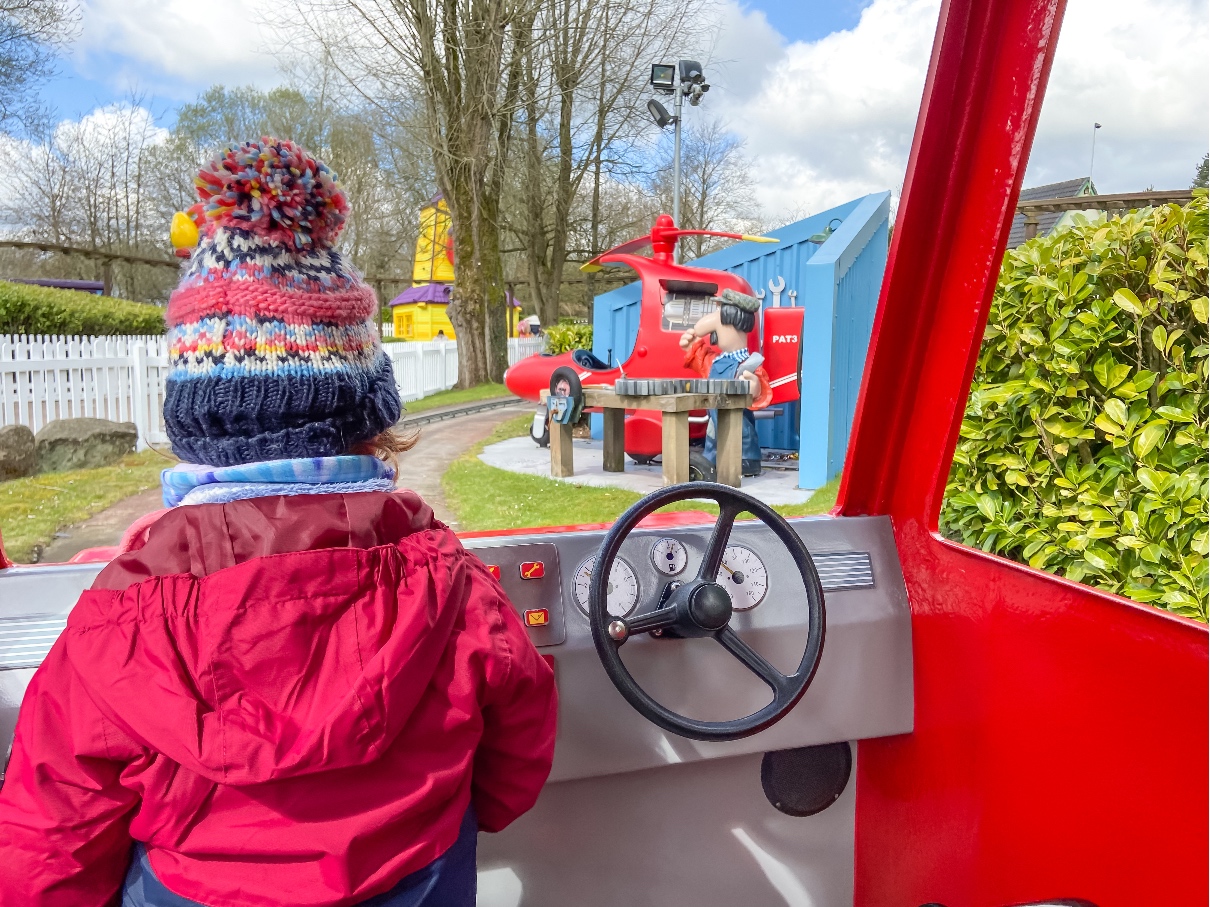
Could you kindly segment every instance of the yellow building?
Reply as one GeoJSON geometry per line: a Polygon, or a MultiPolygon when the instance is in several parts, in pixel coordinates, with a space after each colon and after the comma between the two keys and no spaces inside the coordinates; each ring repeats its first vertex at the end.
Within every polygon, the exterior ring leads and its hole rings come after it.
{"type": "Polygon", "coordinates": [[[440,332],[448,339],[456,339],[453,327],[448,317],[447,310],[450,288],[448,284],[429,284],[410,288],[402,293],[392,302],[394,334],[397,338],[419,341],[437,340],[440,332]]]}
{"type": "Polygon", "coordinates": [[[422,208],[420,214],[420,227],[414,260],[413,281],[414,286],[435,283],[453,284],[454,280],[453,251],[451,232],[452,222],[450,211],[442,195],[437,195],[422,208]]]}
{"type": "MultiPolygon", "coordinates": [[[[453,250],[450,232],[452,219],[444,198],[439,195],[429,201],[420,211],[420,230],[417,241],[413,274],[413,286],[404,291],[391,302],[394,337],[413,341],[429,341],[442,338],[456,340],[454,329],[447,315],[450,292],[454,279],[453,250]]],[[[520,320],[516,300],[509,300],[513,303],[509,310],[509,336],[517,336],[517,326],[520,320]]]]}

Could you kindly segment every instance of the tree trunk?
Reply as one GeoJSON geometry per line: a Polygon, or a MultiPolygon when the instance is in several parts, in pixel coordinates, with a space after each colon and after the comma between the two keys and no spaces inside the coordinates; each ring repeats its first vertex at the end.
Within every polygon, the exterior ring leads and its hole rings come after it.
{"type": "MultiPolygon", "coordinates": [[[[447,312],[455,332],[458,345],[458,387],[467,388],[486,382],[489,378],[484,340],[484,330],[487,292],[482,270],[476,263],[477,252],[472,224],[468,220],[455,214],[452,219],[452,229],[455,254],[454,258],[455,282],[447,312]]],[[[456,190],[447,195],[451,211],[473,209],[473,204],[465,197],[459,200],[461,193],[456,190]]]]}

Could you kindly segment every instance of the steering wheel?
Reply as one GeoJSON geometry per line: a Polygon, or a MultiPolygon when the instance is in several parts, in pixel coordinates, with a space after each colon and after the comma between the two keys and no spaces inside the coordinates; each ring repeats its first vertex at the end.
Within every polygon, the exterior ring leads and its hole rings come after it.
{"type": "Polygon", "coordinates": [[[824,596],[818,573],[806,546],[782,516],[767,505],[726,485],[693,481],[652,492],[631,507],[613,524],[598,550],[589,595],[589,617],[594,644],[605,671],[624,698],[642,715],[662,729],[692,739],[714,741],[735,740],[761,732],[783,718],[804,695],[817,669],[823,649],[825,630],[824,596]],[[743,641],[729,625],[733,610],[729,594],[716,580],[736,517],[745,511],[754,515],[769,528],[788,550],[805,584],[808,635],[802,658],[794,674],[785,675],[743,641]],[[768,705],[741,719],[714,722],[692,719],[665,708],[638,685],[621,660],[620,648],[636,633],[670,631],[669,635],[692,638],[712,637],[773,690],[773,699],[768,705]],[[673,590],[658,608],[629,619],[611,618],[606,609],[609,575],[622,544],[643,518],[667,504],[702,497],[716,502],[721,510],[696,576],[673,590]]]}

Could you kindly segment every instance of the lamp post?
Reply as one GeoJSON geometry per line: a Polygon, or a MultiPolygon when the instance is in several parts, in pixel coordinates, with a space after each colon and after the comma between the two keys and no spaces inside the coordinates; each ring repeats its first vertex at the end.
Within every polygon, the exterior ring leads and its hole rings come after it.
{"type": "Polygon", "coordinates": [[[1095,160],[1095,144],[1097,132],[1103,126],[1099,122],[1094,122],[1091,148],[1089,174],[1089,182],[1092,183],[1093,179],[1093,168],[1095,160]]]}
{"type": "MultiPolygon", "coordinates": [[[[701,64],[691,60],[679,60],[675,67],[671,64],[652,64],[650,83],[657,92],[674,95],[674,112],[670,115],[665,107],[656,99],[651,99],[647,106],[656,125],[662,129],[671,123],[674,127],[673,196],[673,222],[680,227],[681,187],[681,134],[683,102],[687,96],[691,106],[698,106],[704,94],[710,87],[705,80],[701,64]]],[[[680,263],[679,239],[674,249],[674,261],[680,263]]]]}

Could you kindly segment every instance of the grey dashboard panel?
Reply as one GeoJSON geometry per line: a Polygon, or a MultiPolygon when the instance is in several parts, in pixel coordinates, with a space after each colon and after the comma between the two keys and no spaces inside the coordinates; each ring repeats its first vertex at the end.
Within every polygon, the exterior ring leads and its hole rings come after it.
{"type": "MultiPolygon", "coordinates": [[[[575,603],[572,585],[575,566],[595,554],[603,532],[559,533],[566,639],[561,645],[541,649],[553,657],[560,698],[559,732],[551,781],[592,777],[764,751],[906,733],[914,728],[910,612],[889,519],[882,517],[841,518],[823,517],[791,520],[813,556],[819,556],[821,577],[825,577],[826,639],[819,669],[803,700],[779,724],[753,737],[729,743],[697,742],[666,733],[639,716],[610,683],[597,658],[586,617],[575,603]]],[[[645,637],[626,642],[622,657],[634,678],[666,706],[692,717],[713,720],[741,717],[768,703],[768,689],[712,640],[670,640],[645,637]]],[[[731,623],[746,641],[786,672],[792,671],[801,656],[806,637],[805,590],[788,553],[762,523],[737,521],[730,542],[756,551],[766,563],[770,589],[758,607],[736,614],[731,623]]],[[[690,550],[685,576],[695,573],[709,534],[709,526],[636,530],[620,549],[639,580],[640,600],[636,615],[654,606],[665,578],[650,564],[650,547],[661,538],[677,538],[690,550]]],[[[466,540],[465,544],[487,561],[493,548],[552,537],[538,535],[466,540]]]]}
{"type": "Polygon", "coordinates": [[[500,834],[480,834],[478,857],[478,907],[785,907],[834,907],[853,904],[856,767],[839,799],[822,812],[802,819],[775,811],[761,791],[761,755],[751,754],[684,765],[546,785],[533,809],[500,834]]]}
{"type": "MultiPolygon", "coordinates": [[[[560,695],[559,732],[552,781],[603,776],[770,750],[911,732],[913,714],[910,614],[889,520],[885,518],[822,518],[791,520],[817,561],[826,592],[826,640],[819,670],[805,697],[782,722],[752,738],[725,744],[692,741],[667,734],[639,716],[612,686],[596,658],[586,617],[576,603],[573,585],[576,567],[594,554],[604,534],[598,531],[486,537],[463,541],[486,562],[499,568],[501,582],[519,612],[546,611],[547,622],[529,628],[534,643],[553,661],[560,695]],[[541,563],[541,576],[522,577],[522,565],[541,563]]],[[[24,689],[82,590],[89,586],[102,564],[18,567],[0,571],[0,742],[7,749],[24,689]]],[[[629,640],[622,656],[633,676],[665,705],[692,717],[716,720],[743,716],[767,703],[768,689],[711,640],[657,639],[646,637],[629,640]]],[[[768,592],[756,608],[735,614],[733,625],[751,645],[784,670],[791,671],[800,658],[806,635],[803,585],[787,553],[762,523],[738,522],[731,541],[758,554],[767,568],[768,592]]],[[[636,614],[653,607],[668,576],[658,573],[651,559],[651,546],[662,537],[678,539],[689,552],[685,575],[695,573],[709,532],[709,526],[637,529],[620,551],[637,578],[639,598],[636,614]]]]}

